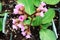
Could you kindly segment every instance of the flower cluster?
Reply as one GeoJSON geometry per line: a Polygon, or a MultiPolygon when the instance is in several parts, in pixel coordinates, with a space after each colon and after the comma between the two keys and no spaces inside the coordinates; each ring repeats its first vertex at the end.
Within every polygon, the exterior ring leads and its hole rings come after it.
{"type": "Polygon", "coordinates": [[[14,14],[18,14],[20,15],[18,18],[14,19],[11,20],[13,20],[12,24],[13,22],[12,28],[16,30],[18,30],[20,27],[21,31],[21,34],[27,38],[25,39],[31,38],[31,34],[30,31],[27,30],[29,30],[27,26],[24,26],[24,21],[27,17],[28,16],[23,13],[24,9],[24,5],[23,4],[19,4],[17,5],[16,5],[14,10],[13,13],[14,14]],[[23,14],[24,15],[21,15],[19,14],[23,14]]]}
{"type": "Polygon", "coordinates": [[[42,1],[40,5],[37,9],[36,17],[37,16],[39,16],[44,17],[44,12],[47,12],[46,4],[43,2],[42,1]]]}
{"type": "Polygon", "coordinates": [[[13,13],[16,14],[24,14],[22,12],[24,9],[24,5],[23,4],[20,4],[16,5],[14,10],[13,13]]]}
{"type": "MultiPolygon", "coordinates": [[[[14,10],[13,13],[14,14],[19,14],[20,16],[18,18],[14,19],[11,20],[13,20],[12,24],[13,22],[12,28],[16,30],[18,30],[20,27],[21,31],[21,34],[27,38],[31,38],[31,33],[29,27],[24,25],[24,20],[28,18],[27,16],[28,15],[24,13],[24,5],[23,4],[19,4],[17,5],[16,5],[14,10]],[[22,14],[23,15],[21,15],[21,14],[22,14]]],[[[44,17],[44,12],[47,12],[46,4],[43,2],[42,1],[39,7],[38,7],[36,11],[38,12],[34,15],[44,17]]]]}
{"type": "Polygon", "coordinates": [[[18,20],[20,19],[11,19],[13,20],[12,24],[13,22],[12,28],[16,30],[18,30],[20,27],[21,31],[21,34],[27,38],[25,39],[32,38],[30,37],[31,35],[30,31],[27,31],[30,29],[26,29],[29,27],[25,26],[24,26],[23,22],[21,22],[19,21],[23,19],[18,20]]]}

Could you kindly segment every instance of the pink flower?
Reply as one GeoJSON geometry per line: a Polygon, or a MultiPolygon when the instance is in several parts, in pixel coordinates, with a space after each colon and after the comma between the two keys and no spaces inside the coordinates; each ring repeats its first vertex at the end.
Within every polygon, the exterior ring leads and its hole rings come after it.
{"type": "Polygon", "coordinates": [[[42,6],[42,7],[46,5],[44,2],[43,3],[42,1],[40,6],[42,6]]]}
{"type": "Polygon", "coordinates": [[[19,10],[19,8],[23,7],[25,5],[21,4],[19,4],[14,7],[19,10]]]}
{"type": "Polygon", "coordinates": [[[30,35],[27,34],[26,37],[26,39],[31,38],[30,35]]]}
{"type": "Polygon", "coordinates": [[[39,6],[39,10],[43,10],[44,9],[43,6],[39,6]]]}
{"type": "Polygon", "coordinates": [[[44,17],[44,14],[42,10],[40,13],[41,18],[42,17],[44,17]]]}
{"type": "Polygon", "coordinates": [[[45,6],[43,10],[45,12],[47,12],[48,10],[45,6]]]}
{"type": "Polygon", "coordinates": [[[22,14],[20,17],[19,15],[19,20],[22,21],[24,21],[24,16],[22,14]]]}
{"type": "Polygon", "coordinates": [[[37,8],[40,10],[44,10],[44,6],[47,5],[43,2],[41,2],[40,6],[37,8]]]}
{"type": "Polygon", "coordinates": [[[17,30],[18,29],[17,26],[13,25],[12,24],[12,28],[17,30]]]}
{"type": "Polygon", "coordinates": [[[21,27],[21,31],[24,31],[25,30],[24,26],[22,29],[21,27]]]}
{"type": "Polygon", "coordinates": [[[18,14],[18,10],[16,9],[14,9],[13,13],[16,14],[18,14]]]}
{"type": "Polygon", "coordinates": [[[16,20],[15,19],[11,19],[14,21],[11,23],[15,24],[16,20]]]}
{"type": "Polygon", "coordinates": [[[22,24],[21,26],[21,31],[24,31],[25,29],[25,28],[22,24]]]}
{"type": "Polygon", "coordinates": [[[16,25],[20,28],[23,26],[20,24],[16,25]]]}
{"type": "Polygon", "coordinates": [[[20,30],[22,31],[26,30],[25,29],[23,25],[19,24],[17,26],[22,29],[20,30]]]}
{"type": "Polygon", "coordinates": [[[26,32],[21,32],[21,33],[24,37],[26,34],[26,32]]]}

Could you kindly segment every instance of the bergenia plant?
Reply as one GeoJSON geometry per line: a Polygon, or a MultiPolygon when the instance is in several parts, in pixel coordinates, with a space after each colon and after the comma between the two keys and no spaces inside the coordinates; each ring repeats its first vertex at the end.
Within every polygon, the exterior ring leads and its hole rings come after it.
{"type": "Polygon", "coordinates": [[[24,36],[26,39],[31,38],[31,34],[32,36],[30,29],[30,27],[39,27],[40,28],[39,33],[38,33],[41,40],[56,40],[56,37],[54,32],[47,28],[52,24],[52,19],[54,18],[55,14],[55,13],[54,9],[47,7],[47,4],[54,5],[58,3],[60,1],[54,0],[48,0],[50,1],[46,0],[18,0],[16,5],[13,11],[14,16],[15,15],[19,14],[20,16],[17,17],[19,18],[13,18],[12,21],[13,19],[12,24],[13,22],[12,28],[16,30],[21,29],[21,33],[23,37],[24,36]]]}

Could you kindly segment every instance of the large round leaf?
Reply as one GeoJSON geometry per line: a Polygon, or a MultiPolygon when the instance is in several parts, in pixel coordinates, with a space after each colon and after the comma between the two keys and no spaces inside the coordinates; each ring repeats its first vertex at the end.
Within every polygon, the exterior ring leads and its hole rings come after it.
{"type": "Polygon", "coordinates": [[[27,13],[27,14],[31,15],[35,12],[35,8],[33,4],[32,0],[22,0],[24,1],[20,0],[22,1],[19,0],[16,2],[24,4],[25,8],[25,10],[27,13]]]}
{"type": "Polygon", "coordinates": [[[42,17],[38,16],[34,18],[34,21],[33,19],[31,25],[34,26],[40,26],[41,22],[41,18],[42,17]]]}
{"type": "Polygon", "coordinates": [[[56,37],[54,32],[48,29],[41,29],[39,33],[40,35],[40,39],[43,40],[56,40],[56,37]]]}
{"type": "Polygon", "coordinates": [[[38,7],[40,4],[41,0],[33,0],[33,4],[38,7]]]}
{"type": "Polygon", "coordinates": [[[25,10],[27,13],[27,14],[31,15],[35,12],[35,8],[32,2],[32,0],[25,0],[25,10]]]}
{"type": "Polygon", "coordinates": [[[46,12],[44,17],[42,19],[42,24],[50,23],[54,17],[55,15],[55,11],[53,9],[49,8],[47,12],[46,12]]]}
{"type": "Polygon", "coordinates": [[[47,29],[50,25],[51,27],[52,23],[48,23],[46,24],[42,24],[40,25],[42,29],[47,29]]]}
{"type": "Polygon", "coordinates": [[[24,4],[24,1],[22,0],[17,0],[17,4],[24,4]]]}
{"type": "Polygon", "coordinates": [[[57,4],[59,1],[60,0],[40,0],[48,4],[53,5],[57,4]]]}

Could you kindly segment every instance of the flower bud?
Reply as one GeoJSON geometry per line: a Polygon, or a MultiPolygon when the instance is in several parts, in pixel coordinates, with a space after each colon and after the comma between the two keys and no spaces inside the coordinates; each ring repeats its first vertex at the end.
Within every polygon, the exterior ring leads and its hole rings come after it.
{"type": "Polygon", "coordinates": [[[18,10],[16,9],[14,9],[13,12],[13,14],[18,14],[18,10]]]}
{"type": "Polygon", "coordinates": [[[43,10],[41,13],[40,11],[40,16],[43,17],[44,17],[44,15],[43,10]]]}
{"type": "Polygon", "coordinates": [[[12,28],[17,30],[18,29],[17,26],[13,25],[12,24],[12,28]]]}
{"type": "Polygon", "coordinates": [[[24,9],[24,5],[23,4],[19,4],[14,7],[17,9],[23,11],[24,9]]]}

